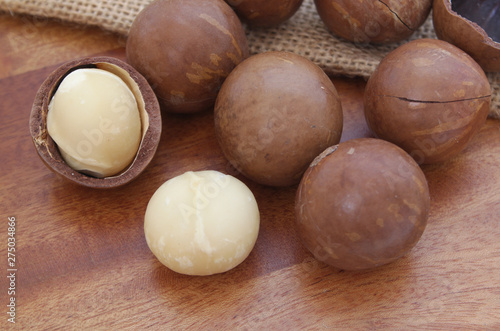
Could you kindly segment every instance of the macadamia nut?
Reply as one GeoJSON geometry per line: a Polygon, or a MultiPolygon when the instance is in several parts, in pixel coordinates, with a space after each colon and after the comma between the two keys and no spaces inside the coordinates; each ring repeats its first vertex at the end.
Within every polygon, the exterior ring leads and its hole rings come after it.
{"type": "Polygon", "coordinates": [[[302,4],[304,0],[226,0],[227,3],[232,6],[232,7],[241,19],[251,26],[260,27],[274,27],[286,21],[296,13],[302,4]]]}
{"type": "Polygon", "coordinates": [[[257,203],[252,193],[246,185],[234,177],[215,171],[188,172],[167,181],[152,196],[146,210],[144,227],[147,244],[159,261],[170,269],[179,273],[191,275],[208,275],[225,272],[235,267],[245,260],[253,248],[258,235],[260,219],[257,203]]]}
{"type": "Polygon", "coordinates": [[[141,139],[141,121],[138,106],[133,93],[124,81],[117,76],[105,70],[92,68],[82,68],[72,72],[63,79],[50,102],[47,117],[47,129],[50,136],[55,141],[64,160],[75,170],[97,177],[106,177],[118,174],[132,162],[138,150],[141,139]]]}
{"type": "Polygon", "coordinates": [[[218,94],[214,110],[215,133],[222,151],[234,168],[250,179],[260,184],[272,186],[289,186],[297,184],[310,163],[325,148],[339,142],[343,126],[343,115],[341,101],[336,89],[332,82],[322,69],[308,59],[294,53],[273,51],[255,55],[247,59],[235,68],[227,78],[218,94]]]}
{"type": "Polygon", "coordinates": [[[212,109],[218,92],[226,76],[244,59],[249,55],[248,45],[244,29],[235,12],[223,0],[154,0],[136,16],[128,34],[126,48],[127,62],[143,75],[153,88],[165,111],[176,113],[190,113],[212,109]]]}
{"type": "Polygon", "coordinates": [[[411,250],[420,239],[426,226],[430,208],[430,195],[425,175],[418,165],[409,155],[396,145],[380,139],[358,137],[328,148],[313,161],[304,175],[297,191],[295,211],[298,234],[307,248],[317,259],[337,268],[345,270],[359,270],[373,268],[395,261],[411,250]]]}
{"type": "Polygon", "coordinates": [[[364,112],[368,126],[377,137],[391,142],[402,148],[420,164],[428,164],[444,162],[456,156],[464,149],[485,123],[491,104],[491,87],[488,79],[481,67],[466,53],[449,43],[435,39],[417,39],[399,46],[384,57],[367,82],[364,97],[364,112]]]}
{"type": "Polygon", "coordinates": [[[402,41],[410,37],[425,21],[431,10],[432,4],[432,0],[404,0],[368,1],[360,0],[356,1],[348,0],[315,0],[316,9],[320,17],[330,31],[336,35],[350,41],[355,42],[381,44],[385,44],[402,41]]]}

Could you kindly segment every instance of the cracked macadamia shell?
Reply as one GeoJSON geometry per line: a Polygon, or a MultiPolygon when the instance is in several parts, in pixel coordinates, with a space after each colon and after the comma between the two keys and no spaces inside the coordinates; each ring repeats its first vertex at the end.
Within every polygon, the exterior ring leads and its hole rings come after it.
{"type": "MultiPolygon", "coordinates": [[[[39,88],[32,107],[30,118],[30,130],[34,144],[39,156],[49,169],[66,179],[80,185],[93,188],[114,188],[130,182],[142,173],[153,158],[160,140],[161,132],[161,116],[159,103],[152,89],[144,77],[132,67],[121,60],[111,57],[87,57],[66,62],[50,74],[39,88]],[[141,123],[141,139],[138,151],[130,164],[122,171],[114,175],[98,178],[77,171],[65,162],[57,145],[49,134],[47,127],[47,117],[49,110],[49,105],[53,97],[64,78],[76,69],[99,69],[104,70],[121,78],[133,93],[139,110],[141,123]]],[[[106,118],[102,118],[101,126],[94,128],[85,135],[87,140],[82,141],[88,145],[97,144],[96,137],[103,137],[106,130],[111,127],[106,124],[106,118]]],[[[112,111],[122,112],[122,105],[118,102],[112,111]]]]}
{"type": "Polygon", "coordinates": [[[300,7],[303,1],[304,0],[226,0],[227,3],[232,6],[232,7],[241,19],[246,23],[252,26],[265,27],[269,27],[276,26],[286,21],[294,15],[300,7]]]}
{"type": "Polygon", "coordinates": [[[235,66],[248,56],[248,47],[245,33],[237,14],[222,0],[155,0],[141,11],[132,24],[128,37],[126,46],[127,62],[145,76],[154,90],[160,102],[166,111],[178,113],[190,113],[210,109],[213,105],[218,91],[225,78],[235,66]]]}
{"type": "Polygon", "coordinates": [[[390,52],[381,62],[368,81],[365,92],[364,102],[365,114],[368,125],[377,137],[390,141],[401,147],[416,159],[417,163],[435,163],[448,160],[462,151],[485,122],[489,112],[491,99],[491,90],[488,79],[479,65],[468,55],[458,48],[446,42],[435,39],[420,39],[405,44],[390,52]]]}
{"type": "Polygon", "coordinates": [[[317,65],[301,56],[287,52],[268,52],[252,56],[237,66],[224,83],[217,98],[215,109],[215,130],[218,141],[226,157],[236,169],[252,180],[264,185],[277,186],[287,186],[297,184],[311,161],[325,148],[337,143],[340,139],[343,123],[343,115],[339,96],[331,80],[317,65]]]}
{"type": "Polygon", "coordinates": [[[435,0],[433,7],[433,22],[435,31],[438,38],[451,43],[465,51],[475,59],[482,67],[486,71],[500,71],[500,2],[496,0],[488,0],[484,1],[474,0],[435,0]]]}
{"type": "Polygon", "coordinates": [[[430,12],[432,5],[432,0],[388,0],[384,1],[370,0],[314,0],[318,13],[328,29],[336,35],[353,42],[382,44],[400,41],[408,38],[424,23],[430,12]]]}
{"type": "Polygon", "coordinates": [[[315,159],[304,175],[297,191],[295,210],[297,230],[304,244],[317,259],[337,268],[347,270],[356,270],[372,268],[392,262],[401,257],[413,248],[421,237],[426,226],[430,207],[430,200],[428,186],[424,174],[415,161],[405,152],[394,144],[376,138],[360,138],[347,141],[327,149],[315,159]]]}

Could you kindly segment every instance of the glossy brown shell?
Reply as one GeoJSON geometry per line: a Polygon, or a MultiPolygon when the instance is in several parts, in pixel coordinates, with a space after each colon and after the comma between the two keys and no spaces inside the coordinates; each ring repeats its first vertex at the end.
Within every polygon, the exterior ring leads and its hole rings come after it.
{"type": "Polygon", "coordinates": [[[156,93],[159,100],[166,111],[178,113],[190,113],[210,109],[213,105],[218,91],[223,81],[236,65],[248,56],[248,46],[244,30],[239,19],[232,9],[222,0],[192,0],[188,1],[176,0],[155,0],[138,14],[131,27],[126,46],[127,62],[145,76],[156,93]]]}
{"type": "Polygon", "coordinates": [[[424,174],[413,159],[400,148],[388,142],[373,138],[360,138],[350,140],[329,148],[316,158],[304,175],[297,192],[295,208],[297,231],[304,244],[317,259],[337,268],[348,270],[356,270],[372,268],[392,262],[401,257],[417,244],[425,229],[429,213],[430,200],[427,182],[424,174]]]}
{"type": "Polygon", "coordinates": [[[418,163],[435,163],[445,161],[456,155],[464,148],[485,122],[490,109],[491,89],[488,80],[480,66],[468,55],[458,48],[446,42],[435,39],[420,39],[402,45],[387,55],[381,62],[368,81],[365,92],[364,103],[365,114],[368,125],[377,137],[393,142],[411,154],[418,163]]]}
{"type": "Polygon", "coordinates": [[[252,26],[263,27],[269,27],[276,26],[286,21],[294,15],[300,7],[303,1],[304,0],[226,0],[227,3],[232,6],[232,7],[241,19],[246,23],[252,26]]]}
{"type": "Polygon", "coordinates": [[[353,42],[382,44],[400,41],[408,38],[424,23],[430,12],[432,5],[432,0],[388,0],[384,1],[364,0],[314,0],[318,13],[328,29],[336,35],[353,42]]]}
{"type": "MultiPolygon", "coordinates": [[[[444,40],[453,44],[466,52],[479,63],[484,70],[496,72],[500,71],[500,43],[490,38],[484,29],[474,22],[458,14],[452,10],[452,5],[450,0],[435,0],[433,7],[433,22],[435,31],[438,38],[444,40]]],[[[475,0],[468,0],[472,2],[475,0]]]]}
{"type": "Polygon", "coordinates": [[[222,86],[215,105],[215,128],[217,138],[224,154],[235,168],[249,178],[261,184],[273,186],[286,186],[297,184],[311,161],[324,149],[340,140],[343,122],[341,103],[337,91],[328,76],[314,63],[298,55],[287,52],[268,52],[252,56],[234,69],[222,86]]]}
{"type": "MultiPolygon", "coordinates": [[[[133,180],[148,166],[156,151],[160,139],[162,124],[160,107],[153,91],[144,77],[128,64],[118,59],[110,57],[90,57],[70,61],[62,65],[49,75],[40,87],[36,95],[32,108],[29,122],[31,135],[37,152],[41,159],[49,169],[66,179],[74,183],[88,187],[105,189],[121,186],[133,180]],[[62,158],[56,145],[48,133],[46,121],[49,103],[62,80],[69,73],[80,68],[108,68],[110,65],[124,70],[137,85],[144,104],[144,110],[148,115],[142,114],[141,118],[143,130],[141,143],[135,158],[129,167],[117,175],[103,178],[92,177],[76,171],[66,164],[62,158]],[[147,123],[144,123],[144,118],[147,118],[147,123]]],[[[120,75],[121,73],[113,72],[120,75]]]]}

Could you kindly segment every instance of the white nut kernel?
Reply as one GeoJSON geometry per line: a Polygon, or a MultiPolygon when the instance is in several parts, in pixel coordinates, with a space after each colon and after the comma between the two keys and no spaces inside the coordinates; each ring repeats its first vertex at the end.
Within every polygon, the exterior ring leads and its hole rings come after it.
{"type": "Polygon", "coordinates": [[[141,141],[141,120],[137,102],[131,90],[123,80],[116,75],[105,70],[92,68],[82,68],[72,72],[63,79],[50,102],[47,117],[47,131],[57,145],[63,158],[69,166],[78,171],[97,177],[107,177],[115,175],[122,171],[132,162],[136,155],[141,141]]]}
{"type": "Polygon", "coordinates": [[[257,203],[250,189],[237,178],[214,171],[187,172],[169,180],[159,187],[150,200],[146,210],[144,227],[147,244],[159,261],[170,269],[179,273],[191,275],[208,275],[225,272],[237,266],[247,258],[254,246],[258,235],[260,219],[257,203]]]}

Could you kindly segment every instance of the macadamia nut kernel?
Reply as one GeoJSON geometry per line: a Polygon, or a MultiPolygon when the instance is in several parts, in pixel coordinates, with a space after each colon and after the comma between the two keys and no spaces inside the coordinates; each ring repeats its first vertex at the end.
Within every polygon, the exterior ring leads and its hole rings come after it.
{"type": "Polygon", "coordinates": [[[216,171],[209,171],[187,172],[169,180],[159,187],[150,200],[146,210],[144,227],[146,240],[150,249],[160,262],[175,272],[191,275],[208,275],[225,272],[235,267],[245,260],[253,248],[258,235],[260,219],[257,203],[250,189],[244,183],[233,177],[216,171]]]}
{"type": "Polygon", "coordinates": [[[62,81],[50,102],[47,117],[47,129],[49,134],[56,143],[63,158],[69,166],[78,171],[96,177],[106,177],[115,175],[125,169],[133,160],[138,150],[141,140],[141,120],[137,102],[132,91],[122,79],[114,74],[105,70],[94,68],[76,69],[66,76],[62,81]]]}

